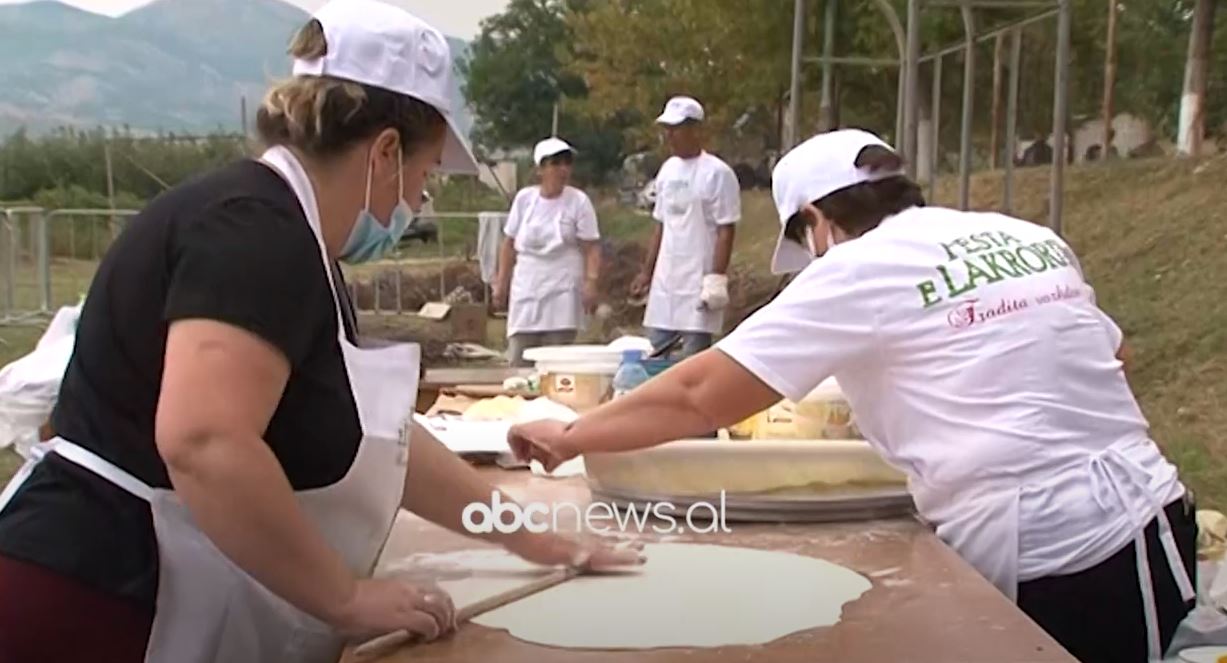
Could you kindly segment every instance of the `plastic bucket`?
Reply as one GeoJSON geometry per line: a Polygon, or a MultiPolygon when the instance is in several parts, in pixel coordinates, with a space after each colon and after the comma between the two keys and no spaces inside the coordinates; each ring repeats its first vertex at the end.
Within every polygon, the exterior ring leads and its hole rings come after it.
{"type": "Polygon", "coordinates": [[[583,412],[594,408],[609,399],[612,393],[612,381],[621,363],[621,352],[605,346],[572,345],[534,348],[525,351],[524,358],[535,363],[536,370],[541,376],[541,390],[543,395],[578,412],[583,412]]]}
{"type": "Polygon", "coordinates": [[[612,349],[606,346],[584,345],[571,345],[569,346],[551,346],[527,349],[523,355],[526,360],[533,362],[540,373],[593,373],[614,375],[621,363],[621,351],[612,349]]]}

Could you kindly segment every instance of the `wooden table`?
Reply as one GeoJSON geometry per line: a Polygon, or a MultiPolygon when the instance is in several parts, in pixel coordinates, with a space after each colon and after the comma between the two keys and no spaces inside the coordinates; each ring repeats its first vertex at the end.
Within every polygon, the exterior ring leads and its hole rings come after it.
{"type": "MultiPolygon", "coordinates": [[[[702,649],[668,649],[624,651],[587,651],[544,647],[520,641],[503,632],[469,623],[445,640],[400,651],[378,660],[382,663],[618,663],[723,662],[817,663],[826,661],[844,663],[1077,663],[1070,655],[917,520],[904,518],[864,522],[814,525],[730,524],[731,533],[679,537],[674,540],[729,545],[788,552],[823,558],[855,570],[871,580],[873,588],[843,608],[842,620],[834,626],[797,633],[764,645],[702,649]]],[[[388,560],[419,552],[442,552],[483,547],[479,542],[451,533],[403,511],[384,554],[388,560]]],[[[517,500],[586,504],[589,492],[581,479],[549,479],[520,472],[482,469],[517,500]]],[[[726,609],[754,610],[731,597],[726,609]]],[[[643,539],[653,540],[650,524],[643,539]]]]}
{"type": "Polygon", "coordinates": [[[511,377],[527,377],[535,371],[531,369],[504,367],[486,367],[482,368],[449,368],[427,369],[421,382],[422,388],[441,389],[465,385],[501,386],[505,380],[511,377]]]}

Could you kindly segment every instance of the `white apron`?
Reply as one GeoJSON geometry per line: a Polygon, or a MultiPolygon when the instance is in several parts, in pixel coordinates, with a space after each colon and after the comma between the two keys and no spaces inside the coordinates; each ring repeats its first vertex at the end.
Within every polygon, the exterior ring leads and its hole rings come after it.
{"type": "Polygon", "coordinates": [[[517,256],[510,287],[507,332],[508,337],[518,333],[578,330],[582,323],[582,308],[581,287],[583,276],[583,256],[576,242],[568,242],[563,231],[565,206],[557,205],[557,211],[549,218],[534,218],[539,198],[534,198],[532,206],[526,211],[520,231],[515,239],[517,256]]]}
{"type": "MultiPolygon", "coordinates": [[[[964,490],[955,491],[914,480],[908,484],[918,511],[927,518],[941,523],[935,531],[938,536],[1014,602],[1018,598],[1019,508],[1023,485],[1019,479],[995,483],[980,482],[964,490]]],[[[1162,502],[1149,489],[1150,476],[1147,470],[1121,452],[1129,442],[1115,444],[1082,460],[1080,470],[1090,473],[1095,499],[1106,512],[1109,505],[1100,500],[1105,496],[1123,506],[1134,534],[1138,576],[1142,593],[1150,661],[1162,660],[1157,609],[1145,537],[1145,527],[1153,517],[1158,519],[1159,535],[1170,570],[1185,601],[1194,599],[1195,591],[1183,563],[1162,502]],[[1148,514],[1138,514],[1130,495],[1146,495],[1148,514]]]]}
{"type": "MultiPolygon", "coordinates": [[[[194,523],[191,514],[173,491],[152,488],[104,459],[67,440],[57,439],[39,446],[34,458],[18,473],[0,498],[0,509],[47,451],[88,469],[150,504],[159,548],[159,573],[156,613],[145,659],[149,663],[337,663],[346,642],[328,626],[275,596],[228,559],[194,523]]],[[[360,349],[347,342],[337,301],[338,337],[363,433],[355,460],[344,478],[328,487],[296,492],[299,505],[356,576],[370,576],[384,547],[401,502],[407,467],[409,434],[416,397],[420,351],[417,345],[396,345],[373,350],[360,349]]],[[[293,155],[282,148],[273,148],[262,159],[281,173],[296,193],[320,245],[322,263],[331,283],[332,274],[319,229],[319,216],[310,182],[293,155]]]]}
{"type": "Polygon", "coordinates": [[[718,334],[723,327],[723,311],[709,311],[700,306],[703,277],[711,270],[715,252],[715,232],[705,217],[703,202],[696,188],[693,170],[688,180],[668,180],[658,193],[664,216],[662,238],[645,313],[644,326],[651,329],[718,334]]]}

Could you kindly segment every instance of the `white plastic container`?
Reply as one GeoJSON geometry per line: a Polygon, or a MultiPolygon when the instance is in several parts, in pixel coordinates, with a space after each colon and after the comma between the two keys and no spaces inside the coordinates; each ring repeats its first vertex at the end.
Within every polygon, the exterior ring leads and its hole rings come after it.
{"type": "Polygon", "coordinates": [[[588,345],[552,346],[528,349],[524,353],[524,358],[534,363],[537,371],[541,376],[540,388],[543,395],[579,412],[590,410],[609,400],[612,394],[612,382],[621,362],[621,351],[606,346],[588,345]]]}

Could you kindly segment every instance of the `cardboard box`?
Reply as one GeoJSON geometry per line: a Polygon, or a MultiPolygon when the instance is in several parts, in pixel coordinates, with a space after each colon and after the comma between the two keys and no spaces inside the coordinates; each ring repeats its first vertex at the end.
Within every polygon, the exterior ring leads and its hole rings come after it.
{"type": "Polygon", "coordinates": [[[485,305],[479,304],[457,304],[451,306],[445,321],[449,322],[451,327],[451,341],[460,342],[484,343],[486,339],[488,318],[485,305]]]}

